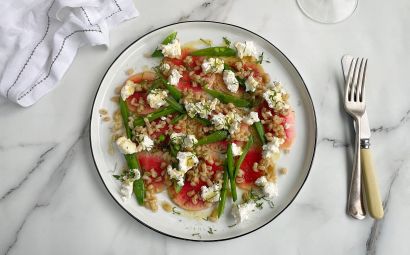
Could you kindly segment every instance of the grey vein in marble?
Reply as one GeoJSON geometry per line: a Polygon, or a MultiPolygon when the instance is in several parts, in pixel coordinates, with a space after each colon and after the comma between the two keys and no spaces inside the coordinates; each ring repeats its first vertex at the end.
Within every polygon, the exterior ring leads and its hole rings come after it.
{"type": "Polygon", "coordinates": [[[382,132],[387,133],[391,131],[395,130],[406,124],[410,119],[410,110],[408,110],[405,114],[400,120],[399,123],[396,124],[391,126],[384,127],[383,125],[376,128],[372,128],[371,131],[371,132],[376,133],[382,132]]]}
{"type": "Polygon", "coordinates": [[[189,14],[183,15],[177,20],[178,22],[190,20],[216,20],[225,21],[228,13],[232,6],[233,2],[232,0],[223,0],[217,1],[213,0],[209,0],[204,2],[189,12],[189,14]]]}
{"type": "Polygon", "coordinates": [[[53,145],[41,154],[35,165],[25,176],[20,182],[10,189],[0,198],[0,202],[5,199],[15,191],[19,189],[29,178],[45,161],[47,155],[55,149],[57,145],[55,144],[53,145]]]}
{"type": "MultiPolygon", "coordinates": [[[[42,192],[36,203],[27,213],[16,232],[15,231],[14,239],[11,244],[7,248],[5,254],[6,255],[10,252],[17,243],[19,234],[28,220],[31,215],[39,208],[43,208],[48,206],[51,198],[56,191],[63,180],[67,170],[72,162],[71,158],[72,159],[75,154],[77,145],[86,137],[87,132],[88,128],[88,124],[83,128],[81,133],[67,151],[65,155],[51,175],[49,180],[44,187],[42,192]]],[[[50,151],[56,147],[54,146],[45,153],[43,153],[41,158],[41,162],[44,162],[44,158],[46,154],[50,151]]]]}
{"type": "Polygon", "coordinates": [[[348,143],[344,142],[341,140],[334,138],[329,138],[325,137],[321,139],[321,142],[331,143],[332,147],[335,148],[346,148],[351,146],[348,143]]]}
{"type": "Polygon", "coordinates": [[[383,227],[383,224],[387,215],[389,209],[388,207],[391,196],[391,191],[404,164],[403,160],[400,165],[394,172],[389,184],[387,193],[383,201],[383,206],[385,214],[384,215],[383,219],[379,220],[374,220],[373,224],[371,228],[370,234],[367,240],[366,245],[366,250],[368,255],[375,255],[377,250],[377,242],[383,227]]]}

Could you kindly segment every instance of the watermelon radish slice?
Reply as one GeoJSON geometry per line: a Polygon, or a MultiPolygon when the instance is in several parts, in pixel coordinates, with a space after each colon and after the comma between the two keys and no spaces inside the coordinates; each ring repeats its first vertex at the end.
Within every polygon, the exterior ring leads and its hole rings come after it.
{"type": "MultiPolygon", "coordinates": [[[[200,180],[195,186],[191,186],[190,182],[186,181],[184,185],[178,193],[175,190],[174,186],[170,186],[168,189],[168,192],[173,202],[183,209],[191,211],[197,211],[202,210],[211,206],[211,203],[204,202],[200,196],[201,188],[203,185],[207,186],[206,182],[200,180]],[[197,204],[193,203],[192,198],[188,196],[188,192],[192,192],[190,191],[194,191],[198,195],[197,204]]],[[[212,168],[214,174],[219,171],[223,171],[223,166],[218,166],[214,164],[209,164],[212,168]]]]}
{"type": "Polygon", "coordinates": [[[258,163],[262,158],[262,151],[261,147],[252,147],[248,152],[240,168],[244,173],[242,177],[244,181],[241,183],[237,183],[237,186],[241,188],[246,190],[250,190],[256,180],[257,179],[262,176],[264,172],[263,171],[259,171],[255,172],[253,169],[254,162],[258,163]]]}
{"type": "Polygon", "coordinates": [[[177,205],[182,208],[186,210],[193,211],[197,211],[202,210],[208,208],[212,204],[206,203],[201,199],[200,194],[201,187],[207,184],[201,181],[199,181],[197,185],[193,186],[191,186],[189,182],[185,182],[185,183],[181,190],[177,193],[173,185],[169,187],[168,188],[168,193],[172,201],[177,205]],[[188,192],[192,191],[193,190],[200,195],[199,196],[195,205],[192,201],[192,197],[188,197],[188,192]]]}
{"type": "Polygon", "coordinates": [[[288,115],[283,117],[285,118],[285,120],[283,124],[285,128],[286,138],[285,142],[281,145],[281,148],[287,150],[289,150],[292,145],[294,141],[296,132],[295,131],[295,115],[294,111],[290,111],[288,115]]]}
{"type": "Polygon", "coordinates": [[[186,71],[181,74],[183,75],[179,81],[178,86],[179,89],[182,90],[189,89],[194,91],[195,92],[202,91],[202,87],[201,87],[198,85],[197,87],[193,87],[191,80],[187,71],[186,71]]]}
{"type": "Polygon", "coordinates": [[[145,115],[155,111],[155,109],[151,108],[148,103],[146,97],[147,99],[147,93],[145,92],[135,92],[135,93],[127,98],[127,105],[130,111],[133,112],[137,112],[137,108],[140,104],[139,102],[141,99],[142,98],[144,106],[142,111],[139,111],[138,114],[145,115]]]}
{"type": "MultiPolygon", "coordinates": [[[[295,112],[292,110],[289,111],[288,115],[284,116],[276,113],[271,109],[271,112],[274,117],[276,115],[284,119],[282,123],[281,124],[284,128],[286,134],[286,138],[284,143],[281,145],[281,149],[288,150],[290,149],[294,141],[295,137],[295,112]]],[[[269,108],[267,103],[265,102],[267,101],[263,101],[258,108],[259,117],[261,114],[262,108],[269,108]]],[[[267,126],[268,125],[264,124],[265,132],[267,132],[267,126]]]]}
{"type": "MultiPolygon", "coordinates": [[[[167,123],[164,127],[155,132],[151,135],[150,136],[151,140],[152,139],[158,138],[161,134],[165,134],[169,129],[169,125],[167,123]]],[[[155,125],[161,121],[162,120],[157,120],[153,122],[156,123],[152,125],[155,125]]]]}
{"type": "Polygon", "coordinates": [[[142,172],[151,171],[152,168],[158,176],[156,178],[152,178],[152,182],[150,183],[154,185],[154,191],[158,193],[159,192],[163,191],[165,187],[165,176],[166,168],[161,169],[161,165],[164,161],[168,166],[168,163],[164,158],[161,152],[154,153],[146,152],[142,152],[138,153],[138,158],[142,172]],[[156,180],[157,178],[160,179],[161,180],[156,180]]]}
{"type": "Polygon", "coordinates": [[[135,83],[139,83],[143,81],[153,81],[155,78],[155,73],[153,72],[143,72],[141,73],[140,73],[133,75],[128,78],[128,80],[132,80],[135,83]]]}
{"type": "MultiPolygon", "coordinates": [[[[144,115],[152,112],[156,109],[151,108],[147,102],[146,97],[147,99],[147,93],[145,92],[135,92],[133,95],[127,98],[127,105],[130,111],[135,112],[136,112],[138,105],[139,107],[139,101],[141,97],[144,101],[144,110],[138,113],[144,115]]],[[[127,79],[132,81],[135,83],[139,83],[143,81],[153,81],[155,78],[155,73],[151,72],[143,72],[131,76],[127,79]]]]}

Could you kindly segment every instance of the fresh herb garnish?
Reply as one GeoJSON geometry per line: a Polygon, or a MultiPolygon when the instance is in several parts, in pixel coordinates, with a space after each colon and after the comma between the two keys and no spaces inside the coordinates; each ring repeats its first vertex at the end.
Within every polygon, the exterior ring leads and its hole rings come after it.
{"type": "Polygon", "coordinates": [[[215,230],[210,227],[209,228],[207,232],[210,234],[214,234],[214,231],[217,231],[215,230]]]}
{"type": "Polygon", "coordinates": [[[245,88],[246,86],[245,81],[247,80],[244,78],[242,78],[238,76],[236,76],[236,80],[237,79],[240,86],[245,88]]]}
{"type": "Polygon", "coordinates": [[[224,44],[228,47],[230,47],[231,42],[227,37],[223,37],[224,44]]]}
{"type": "Polygon", "coordinates": [[[200,234],[201,233],[193,233],[192,236],[199,236],[197,237],[202,238],[200,234]]]}
{"type": "Polygon", "coordinates": [[[112,175],[115,179],[119,180],[123,177],[121,175],[112,175]]]}
{"type": "Polygon", "coordinates": [[[263,202],[256,202],[256,208],[258,208],[260,210],[264,209],[263,208],[263,202]]]}
{"type": "Polygon", "coordinates": [[[179,215],[182,213],[178,211],[176,207],[173,207],[172,210],[173,214],[179,215]]]}
{"type": "Polygon", "coordinates": [[[200,41],[204,43],[206,45],[210,47],[212,46],[212,41],[208,39],[209,40],[200,38],[200,41]]]}
{"type": "Polygon", "coordinates": [[[255,63],[262,64],[264,56],[264,53],[263,52],[259,55],[258,59],[259,60],[255,63]]]}

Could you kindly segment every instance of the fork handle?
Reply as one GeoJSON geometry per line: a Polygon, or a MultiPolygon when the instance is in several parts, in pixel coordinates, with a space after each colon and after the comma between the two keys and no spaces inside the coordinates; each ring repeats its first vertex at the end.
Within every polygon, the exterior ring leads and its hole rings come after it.
{"type": "Polygon", "coordinates": [[[360,153],[360,118],[355,118],[356,126],[355,148],[353,166],[350,187],[348,201],[347,210],[348,214],[354,218],[361,220],[365,218],[365,214],[364,207],[362,201],[362,185],[361,181],[362,179],[360,153]]]}
{"type": "Polygon", "coordinates": [[[362,148],[360,152],[362,158],[361,162],[361,166],[363,171],[363,179],[365,192],[366,196],[367,208],[369,213],[371,217],[375,219],[379,219],[383,218],[384,214],[382,203],[377,181],[374,171],[374,166],[372,158],[370,149],[366,148],[362,148]]]}

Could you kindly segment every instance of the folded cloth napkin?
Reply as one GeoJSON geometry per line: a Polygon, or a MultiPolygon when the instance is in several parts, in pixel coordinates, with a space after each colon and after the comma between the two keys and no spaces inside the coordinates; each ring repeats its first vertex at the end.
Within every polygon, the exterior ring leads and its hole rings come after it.
{"type": "Polygon", "coordinates": [[[86,45],[108,45],[109,41],[108,33],[110,28],[124,21],[139,16],[132,0],[12,0],[0,0],[0,7],[2,11],[0,17],[0,94],[6,98],[25,107],[32,105],[43,96],[57,86],[60,80],[72,62],[79,47],[86,45]]]}

